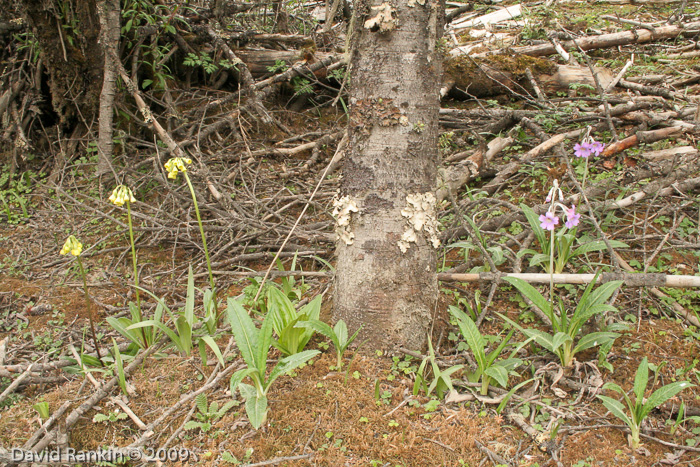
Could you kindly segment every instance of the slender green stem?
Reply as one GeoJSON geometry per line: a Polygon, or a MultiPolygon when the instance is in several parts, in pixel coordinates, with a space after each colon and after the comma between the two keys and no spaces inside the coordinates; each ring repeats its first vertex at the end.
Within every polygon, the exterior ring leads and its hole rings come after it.
{"type": "Polygon", "coordinates": [[[209,280],[210,286],[212,290],[214,306],[217,319],[219,318],[217,301],[216,296],[216,292],[212,269],[203,226],[198,206],[197,199],[193,186],[188,176],[186,171],[183,173],[191,194],[199,227],[208,270],[209,280]]]}
{"type": "Polygon", "coordinates": [[[588,170],[588,161],[589,157],[586,157],[585,160],[585,165],[583,178],[582,183],[582,189],[585,188],[585,184],[587,176],[588,170]]]}
{"type": "Polygon", "coordinates": [[[95,330],[93,317],[90,305],[90,300],[87,283],[86,275],[80,256],[76,256],[83,282],[86,305],[91,331],[93,342],[97,355],[99,361],[102,366],[104,366],[100,352],[95,330]]]}
{"type": "MultiPolygon", "coordinates": [[[[142,317],[141,310],[142,312],[139,288],[139,280],[134,236],[133,231],[133,226],[131,213],[130,202],[127,197],[126,201],[128,221],[129,233],[131,248],[135,290],[137,306],[137,321],[141,323],[142,317]]],[[[142,337],[143,339],[144,349],[147,349],[149,345],[146,335],[145,329],[141,328],[142,337]]]]}
{"type": "Polygon", "coordinates": [[[552,307],[552,312],[554,307],[554,302],[553,298],[554,294],[553,289],[554,262],[554,234],[555,236],[554,230],[551,230],[550,235],[551,240],[550,241],[550,299],[552,307]]]}

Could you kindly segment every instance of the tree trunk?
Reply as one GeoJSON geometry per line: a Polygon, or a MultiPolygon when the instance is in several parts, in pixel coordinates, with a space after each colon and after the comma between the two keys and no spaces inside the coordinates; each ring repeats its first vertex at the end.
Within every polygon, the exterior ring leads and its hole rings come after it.
{"type": "Polygon", "coordinates": [[[66,134],[72,131],[78,124],[85,123],[89,126],[98,108],[102,79],[102,70],[103,60],[98,41],[100,27],[95,0],[66,1],[61,4],[54,0],[24,0],[20,4],[24,11],[27,22],[38,42],[49,77],[52,106],[57,115],[61,129],[66,134]]]}
{"type": "Polygon", "coordinates": [[[434,190],[436,182],[439,100],[440,60],[435,51],[441,5],[434,1],[409,0],[394,7],[388,3],[367,0],[356,2],[351,63],[349,157],[345,157],[340,197],[336,203],[339,242],[333,319],[344,319],[351,332],[363,325],[360,340],[369,339],[363,349],[394,349],[399,346],[419,349],[424,346],[437,300],[436,254],[437,240],[434,190]]]}
{"type": "Polygon", "coordinates": [[[97,176],[102,176],[109,172],[113,153],[113,108],[117,75],[117,64],[120,34],[120,0],[101,0],[98,5],[101,27],[101,44],[103,49],[104,61],[103,81],[100,99],[99,114],[98,155],[97,176]]]}

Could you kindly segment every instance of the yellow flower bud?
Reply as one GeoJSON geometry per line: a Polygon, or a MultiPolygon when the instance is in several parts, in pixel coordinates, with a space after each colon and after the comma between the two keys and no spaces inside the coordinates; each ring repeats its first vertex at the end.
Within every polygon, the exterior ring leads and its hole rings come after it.
{"type": "Polygon", "coordinates": [[[123,206],[127,201],[134,202],[135,200],[131,191],[126,185],[118,185],[113,191],[110,197],[109,196],[109,201],[118,206],[123,206]]]}
{"type": "Polygon", "coordinates": [[[184,158],[176,157],[170,159],[166,162],[164,166],[168,174],[168,178],[176,179],[178,172],[187,172],[187,165],[191,164],[192,160],[189,158],[184,158]]]}
{"type": "Polygon", "coordinates": [[[71,234],[65,242],[63,247],[60,252],[61,255],[65,255],[70,252],[73,256],[79,256],[82,251],[82,244],[78,241],[76,237],[71,234]]]}

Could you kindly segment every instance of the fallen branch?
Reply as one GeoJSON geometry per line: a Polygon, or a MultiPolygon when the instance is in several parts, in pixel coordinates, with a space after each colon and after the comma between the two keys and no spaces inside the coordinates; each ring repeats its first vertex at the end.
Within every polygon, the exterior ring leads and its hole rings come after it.
{"type": "MultiPolygon", "coordinates": [[[[471,282],[490,282],[505,277],[515,277],[532,284],[549,284],[551,278],[555,284],[590,284],[597,274],[555,274],[551,275],[546,273],[503,273],[483,272],[462,274],[458,273],[438,273],[438,280],[442,281],[471,282]]],[[[627,287],[670,287],[679,288],[700,287],[700,276],[678,275],[670,275],[654,273],[619,273],[607,272],[599,275],[596,283],[603,283],[618,280],[622,280],[627,287]]]]}

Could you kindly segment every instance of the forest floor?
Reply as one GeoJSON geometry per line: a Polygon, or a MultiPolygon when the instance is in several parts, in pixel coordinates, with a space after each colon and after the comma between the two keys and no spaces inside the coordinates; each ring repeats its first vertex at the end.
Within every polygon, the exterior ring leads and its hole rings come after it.
{"type": "MultiPolygon", "coordinates": [[[[196,349],[187,357],[170,348],[159,349],[128,374],[126,396],[117,385],[80,413],[75,411],[118,373],[113,367],[92,367],[88,379],[76,363],[56,369],[76,352],[94,352],[87,319],[92,310],[98,317],[97,330],[103,353],[126,341],[104,319],[127,315],[134,293],[125,209],[112,206],[91,173],[95,166],[94,150],[69,162],[50,186],[38,169],[3,187],[6,211],[0,216],[0,394],[17,378],[27,378],[0,402],[0,449],[19,448],[48,428],[40,414],[42,402],[58,422],[48,445],[85,451],[137,445],[164,465],[412,466],[617,466],[700,465],[700,291],[696,288],[622,287],[610,309],[583,327],[581,335],[614,325],[620,334],[607,354],[592,347],[577,354],[574,364],[563,368],[556,356],[531,343],[517,353],[523,364],[510,373],[505,390],[495,383],[484,397],[467,374],[475,361],[448,310],[452,306],[467,312],[485,310],[480,329],[488,346],[493,349],[509,330],[496,311],[522,326],[548,330],[531,306],[507,283],[443,281],[432,334],[438,368],[466,365],[450,375],[455,390],[441,398],[413,386],[427,350],[409,349],[396,355],[367,352],[368,343],[350,349],[338,370],[332,345],[316,334],[306,347],[323,352],[306,365],[280,378],[269,392],[269,414],[262,429],[252,429],[239,394],[232,398],[228,377],[241,363],[225,321],[214,335],[227,363],[220,367],[211,351],[203,363],[196,349]],[[631,396],[637,368],[646,356],[651,370],[645,397],[666,384],[687,380],[692,385],[652,411],[643,423],[641,448],[631,449],[626,426],[595,396],[623,397],[602,384],[615,382],[631,396]],[[87,307],[77,263],[58,252],[71,233],[83,242],[91,309],[87,307]],[[213,414],[212,401],[220,406],[236,401],[225,413],[213,414]],[[203,410],[195,395],[202,387],[209,407],[203,410]],[[66,431],[65,419],[77,412],[78,418],[66,431]]],[[[457,190],[458,211],[447,200],[441,204],[442,245],[438,271],[452,274],[472,272],[544,272],[526,250],[542,250],[519,205],[525,204],[541,215],[547,208],[544,199],[557,178],[569,206],[574,202],[583,214],[574,245],[606,239],[625,243],[579,254],[565,263],[564,273],[607,271],[700,276],[700,230],[698,110],[700,56],[674,56],[698,48],[696,36],[575,52],[577,59],[617,74],[634,54],[625,79],[645,85],[641,92],[617,87],[600,94],[590,84],[547,89],[542,99],[521,90],[468,100],[458,86],[442,103],[440,150],[446,166],[467,172],[467,158],[480,167],[457,190]],[[574,145],[584,139],[587,124],[592,137],[609,145],[601,157],[574,158],[574,145]],[[505,144],[482,166],[487,144],[498,139],[505,144]],[[623,148],[612,142],[649,131],[623,148]],[[480,235],[464,235],[469,223],[469,218],[480,235]]],[[[321,86],[294,111],[286,109],[291,97],[265,101],[282,126],[273,129],[247,120],[227,137],[215,133],[192,176],[200,191],[220,299],[243,295],[250,303],[260,279],[334,153],[346,124],[345,112],[321,86]],[[211,179],[234,203],[214,201],[211,179]],[[296,150],[327,135],[336,137],[296,150]]],[[[119,163],[138,200],[134,206],[141,285],[177,309],[185,304],[188,265],[193,266],[198,287],[207,288],[206,266],[188,194],[180,180],[170,186],[154,169],[159,156],[151,135],[136,126],[131,141],[143,161],[119,163]]],[[[678,3],[625,4],[559,2],[548,8],[539,3],[524,5],[522,16],[493,29],[500,35],[482,44],[459,29],[453,37],[477,54],[513,37],[523,47],[562,27],[577,34],[598,35],[636,27],[600,18],[607,13],[660,27],[677,9],[678,3]]],[[[329,321],[332,296],[333,233],[332,202],[339,176],[329,176],[275,268],[274,281],[300,303],[323,293],[322,319],[329,321]],[[295,278],[283,277],[281,268],[300,272],[295,278]]],[[[555,285],[567,310],[575,308],[586,285],[555,285]]],[[[222,95],[185,90],[184,108],[222,95]]],[[[685,21],[699,21],[697,4],[687,8],[685,21]]],[[[152,314],[156,302],[142,295],[146,315],[152,314]]],[[[123,347],[125,365],[136,357],[123,347]]],[[[562,65],[562,56],[539,59],[562,65]]],[[[510,69],[514,76],[526,80],[523,70],[510,69]]],[[[202,313],[200,294],[195,313],[202,313]]],[[[517,332],[513,342],[526,340],[517,332]]]]}

